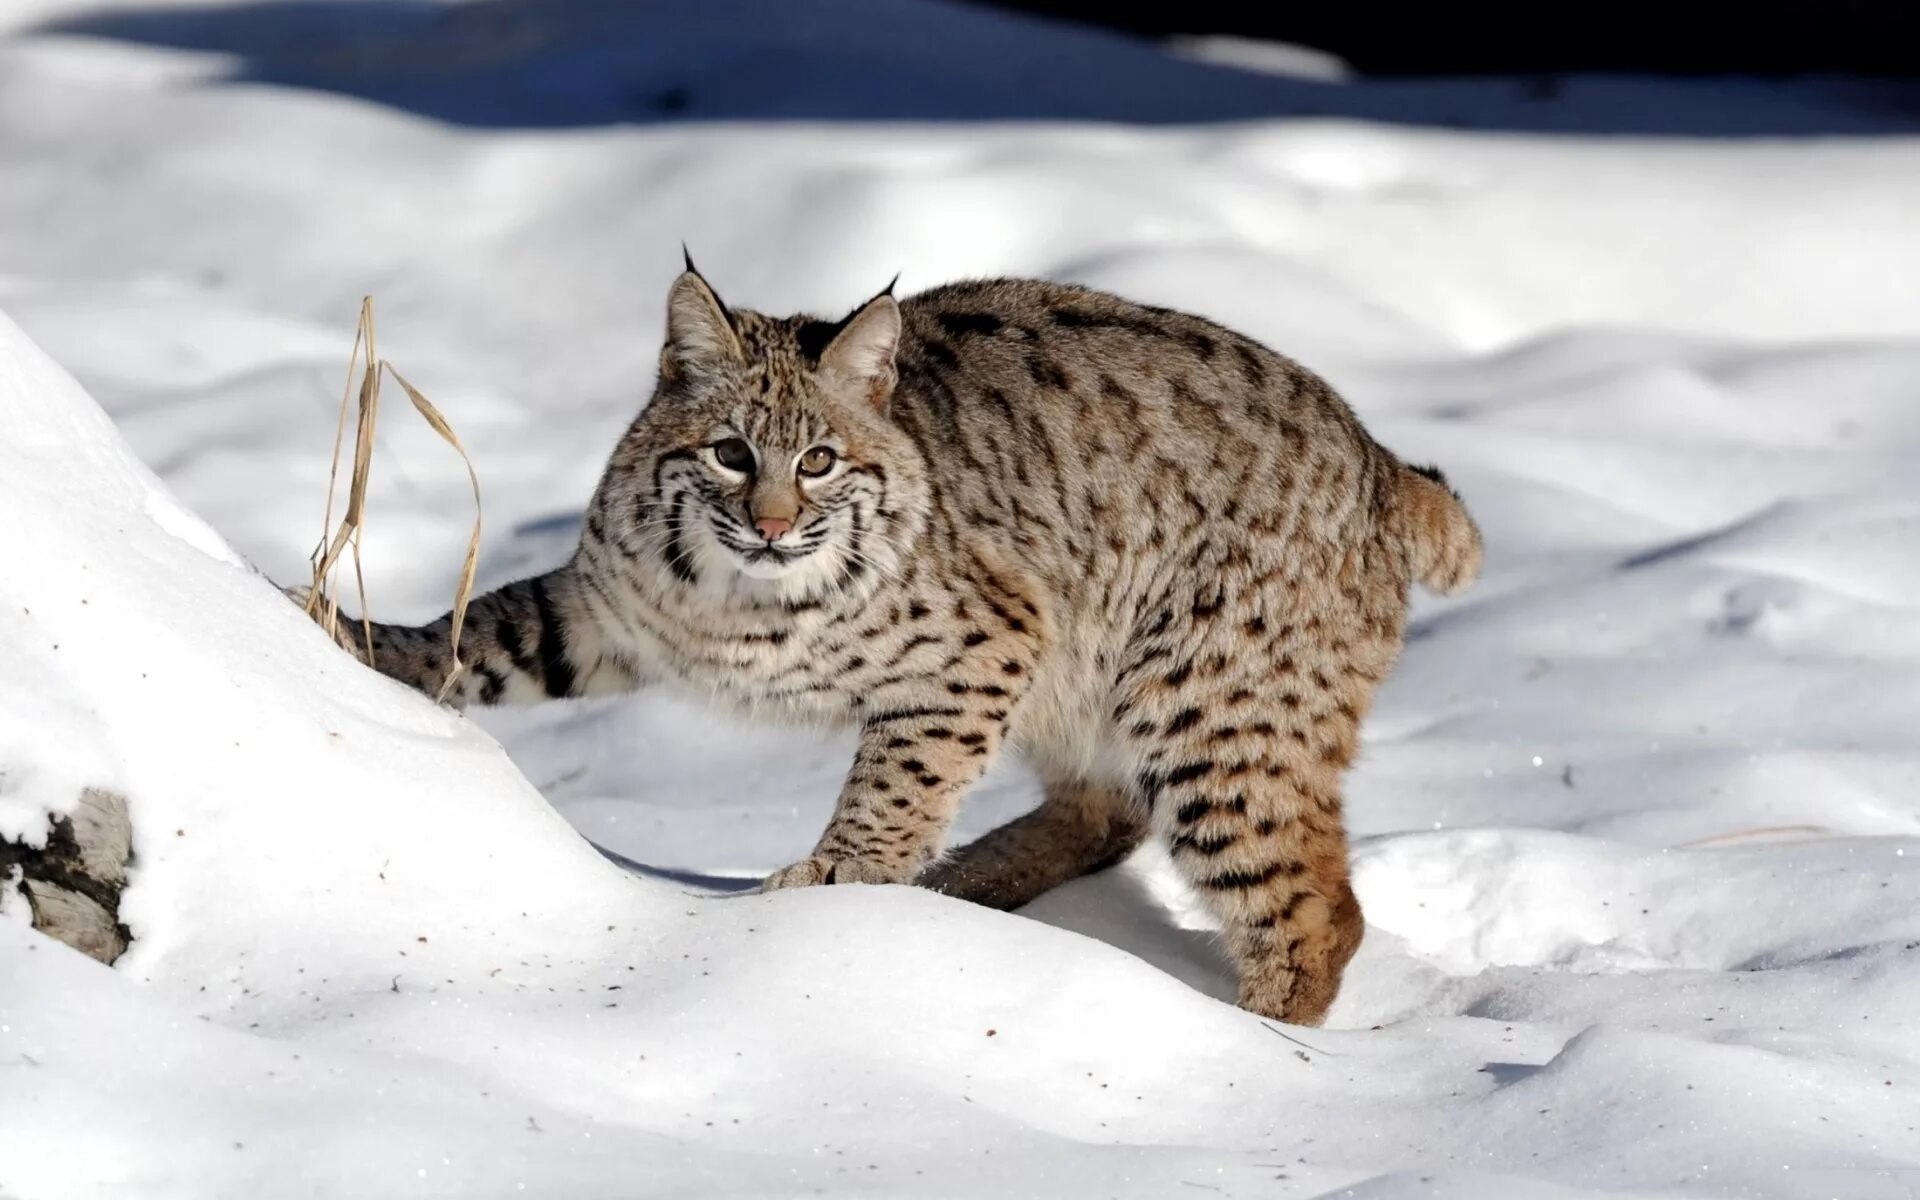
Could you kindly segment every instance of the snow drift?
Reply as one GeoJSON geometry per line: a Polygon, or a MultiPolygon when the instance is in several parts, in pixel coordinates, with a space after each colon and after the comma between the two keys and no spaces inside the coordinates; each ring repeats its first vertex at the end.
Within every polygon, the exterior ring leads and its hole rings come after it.
{"type": "MultiPolygon", "coordinates": [[[[1549,1180],[1790,1194],[1788,1166],[1843,1157],[1860,1178],[1890,1177],[1916,1142],[1912,1109],[1888,1098],[1920,1081],[1910,1058],[1920,838],[1658,853],[1550,834],[1485,833],[1390,837],[1360,848],[1359,883],[1375,926],[1335,1023],[1398,1020],[1391,1028],[1289,1035],[1096,940],[899,887],[716,897],[625,874],[582,841],[471,723],[355,665],[143,469],[82,390],[9,323],[1,328],[0,552],[8,663],[0,704],[39,720],[8,744],[7,828],[28,828],[80,786],[116,786],[132,798],[137,872],[123,912],[137,941],[113,972],[8,923],[0,927],[0,1057],[13,1066],[0,1131],[4,1184],[25,1196],[455,1195],[856,1191],[876,1195],[1167,1193],[1176,1185],[1311,1192],[1387,1173],[1356,1195],[1477,1194],[1549,1180]],[[1795,1105],[1755,1104],[1754,1095],[1808,1097],[1816,1124],[1795,1105]],[[1683,981],[1677,990],[1636,987],[1644,971],[1683,981]]],[[[1150,863],[1048,896],[1034,915],[1108,936],[1206,984],[1205,947],[1152,931],[1150,863]]]]}

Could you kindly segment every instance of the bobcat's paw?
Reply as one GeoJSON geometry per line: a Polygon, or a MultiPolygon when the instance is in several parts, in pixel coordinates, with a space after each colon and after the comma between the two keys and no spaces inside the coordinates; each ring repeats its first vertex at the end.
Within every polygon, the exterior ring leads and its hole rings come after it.
{"type": "Polygon", "coordinates": [[[763,881],[760,891],[767,892],[791,888],[838,884],[880,884],[908,882],[913,872],[909,869],[893,867],[872,859],[848,858],[832,858],[821,855],[814,855],[774,872],[763,881]]]}

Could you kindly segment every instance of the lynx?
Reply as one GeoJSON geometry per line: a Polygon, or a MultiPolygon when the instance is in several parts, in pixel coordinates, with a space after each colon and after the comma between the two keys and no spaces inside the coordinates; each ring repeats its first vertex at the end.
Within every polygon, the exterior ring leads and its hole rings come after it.
{"type": "MultiPolygon", "coordinates": [[[[451,704],[521,703],[671,685],[744,711],[854,728],[860,743],[829,823],[810,853],[766,879],[764,888],[912,882],[1004,910],[1123,858],[1152,834],[1222,923],[1245,1009],[1300,1024],[1322,1021],[1364,929],[1349,875],[1340,786],[1372,696],[1400,650],[1411,582],[1447,593],[1472,581],[1482,552],[1478,529],[1436,469],[1409,467],[1370,438],[1348,406],[1314,373],[1209,321],[1068,285],[1010,280],[956,283],[897,301],[890,288],[837,322],[728,308],[690,262],[669,292],[667,332],[653,396],[614,450],[567,564],[477,598],[470,607],[451,704]],[[1006,748],[1023,754],[1045,784],[1038,809],[949,854],[942,843],[963,796],[1006,748]]],[[[424,627],[372,625],[371,663],[387,675],[437,695],[451,667],[448,617],[424,627]]],[[[365,659],[355,628],[341,641],[365,659]]]]}

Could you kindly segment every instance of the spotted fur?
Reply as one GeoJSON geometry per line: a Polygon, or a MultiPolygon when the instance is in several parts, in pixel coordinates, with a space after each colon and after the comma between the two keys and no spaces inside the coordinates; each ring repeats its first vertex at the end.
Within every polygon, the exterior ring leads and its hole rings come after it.
{"type": "MultiPolygon", "coordinates": [[[[766,887],[911,880],[1004,908],[1124,856],[1151,833],[1224,923],[1245,1007],[1293,1022],[1321,1020],[1364,923],[1349,882],[1339,783],[1358,750],[1361,719],[1401,645],[1410,582],[1451,590],[1472,580],[1481,552],[1476,526],[1434,469],[1408,467],[1375,442],[1322,379],[1253,341],[1204,320],[1069,286],[1005,280],[948,285],[900,302],[884,293],[838,323],[728,309],[690,266],[671,291],[668,335],[654,396],[619,444],[588,509],[579,549],[565,566],[478,598],[470,608],[455,703],[517,703],[666,684],[743,710],[853,727],[861,740],[831,820],[811,854],[767,879],[766,887]],[[943,858],[943,839],[963,795],[1009,743],[1048,781],[1041,809],[943,858]],[[828,472],[802,474],[802,455],[821,446],[833,452],[828,472]],[[752,449],[752,471],[723,466],[731,438],[752,449]],[[792,526],[770,545],[760,529],[792,526]]],[[[374,666],[431,694],[449,668],[445,619],[420,629],[375,625],[374,666]]]]}

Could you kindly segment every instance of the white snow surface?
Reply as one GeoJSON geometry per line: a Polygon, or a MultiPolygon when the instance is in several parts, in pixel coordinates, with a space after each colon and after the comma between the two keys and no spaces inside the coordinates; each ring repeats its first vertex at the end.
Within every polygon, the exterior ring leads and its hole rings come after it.
{"type": "MultiPolygon", "coordinates": [[[[0,1197],[796,1196],[1903,1197],[1920,1177],[1920,138],[1704,140],[1524,136],[1295,119],[1142,129],[1110,124],[732,122],[503,129],[236,75],[226,55],[37,29],[76,6],[31,0],[0,49],[0,485],[0,836],[35,835],[87,785],[125,790],[137,825],[129,955],[109,970],[0,919],[0,1197]],[[1387,445],[1445,466],[1487,531],[1488,571],[1472,593],[1418,606],[1405,656],[1379,698],[1348,796],[1368,936],[1326,1029],[1289,1030],[1238,1011],[1215,939],[1153,851],[1006,916],[902,887],[736,894],[812,845],[851,753],[845,738],[745,726],[661,695],[462,718],[361,669],[329,644],[265,579],[299,581],[318,529],[334,416],[358,297],[377,296],[382,350],[448,414],[474,456],[488,507],[483,586],[557,562],[614,438],[644,398],[681,238],[733,303],[838,314],[901,270],[903,291],[986,272],[1069,278],[1218,317],[1327,373],[1387,445]]],[[[464,470],[425,426],[391,406],[381,436],[365,565],[381,618],[429,620],[447,606],[471,516],[464,470]]],[[[1010,763],[979,789],[957,833],[969,837],[1034,803],[1034,782],[1010,763]]]]}

